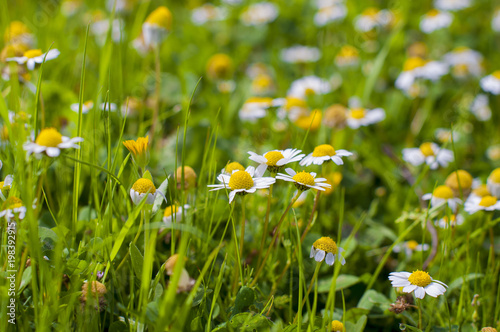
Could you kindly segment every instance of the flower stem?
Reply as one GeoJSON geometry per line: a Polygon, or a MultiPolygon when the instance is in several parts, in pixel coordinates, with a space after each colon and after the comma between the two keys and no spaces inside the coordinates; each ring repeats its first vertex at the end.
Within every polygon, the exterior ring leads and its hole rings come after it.
{"type": "Polygon", "coordinates": [[[285,211],[282,215],[279,221],[272,239],[271,243],[261,264],[258,269],[254,278],[250,286],[251,287],[253,287],[256,283],[260,274],[262,271],[269,256],[270,252],[277,237],[278,236],[280,227],[290,209],[299,197],[302,192],[300,189],[287,207],[285,211]]]}
{"type": "Polygon", "coordinates": [[[155,48],[155,102],[153,112],[152,122],[151,129],[151,137],[154,137],[156,129],[156,125],[158,121],[158,117],[160,105],[160,90],[161,84],[160,86],[161,81],[160,54],[160,50],[159,46],[155,48]]]}
{"type": "MultiPolygon", "coordinates": [[[[305,295],[302,301],[302,305],[301,307],[303,308],[306,302],[314,284],[316,283],[319,272],[322,262],[319,262],[316,266],[314,273],[309,286],[305,295]]],[[[315,312],[316,307],[316,303],[314,303],[313,306],[313,310],[311,315],[311,319],[313,319],[315,312]]],[[[294,320],[294,323],[296,323],[298,317],[298,313],[297,313],[294,320]]],[[[315,295],[317,296],[317,292],[315,295]]]]}
{"type": "Polygon", "coordinates": [[[244,236],[245,234],[245,196],[241,196],[242,211],[241,228],[240,233],[240,237],[239,248],[240,258],[243,257],[244,236]]]}
{"type": "Polygon", "coordinates": [[[271,184],[269,188],[267,207],[265,220],[260,247],[259,250],[259,256],[257,266],[260,266],[261,261],[262,257],[261,254],[263,250],[265,239],[267,236],[267,232],[268,228],[270,211],[271,205],[273,186],[275,185],[271,184]]]}

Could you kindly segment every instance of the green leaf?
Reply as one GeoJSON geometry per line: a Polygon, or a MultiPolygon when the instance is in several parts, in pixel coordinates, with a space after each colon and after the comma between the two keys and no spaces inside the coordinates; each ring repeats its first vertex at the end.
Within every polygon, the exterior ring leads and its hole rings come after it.
{"type": "Polygon", "coordinates": [[[124,322],[118,321],[116,321],[112,323],[109,328],[109,332],[125,332],[129,330],[124,322]]]}
{"type": "Polygon", "coordinates": [[[266,317],[262,315],[258,314],[246,313],[240,313],[232,317],[229,323],[230,327],[235,328],[240,328],[240,331],[244,330],[251,331],[255,328],[258,332],[262,330],[262,328],[271,327],[272,325],[271,321],[266,317]]]}
{"type": "Polygon", "coordinates": [[[358,332],[363,332],[367,322],[367,317],[368,316],[364,315],[362,317],[357,320],[356,324],[353,323],[349,321],[346,322],[345,330],[347,331],[358,332]]]}
{"type": "Polygon", "coordinates": [[[382,304],[389,305],[391,302],[386,296],[374,290],[369,290],[364,293],[357,306],[359,308],[370,310],[374,307],[379,307],[381,303],[382,304]]]}
{"type": "Polygon", "coordinates": [[[461,287],[464,281],[468,281],[484,277],[484,274],[478,273],[470,273],[470,274],[457,278],[449,284],[448,288],[448,292],[452,291],[453,289],[461,287]]]}
{"type": "Polygon", "coordinates": [[[134,245],[136,244],[131,244],[129,250],[131,258],[132,266],[134,272],[137,278],[141,279],[143,266],[144,259],[138,248],[134,245]]]}
{"type": "MultiPolygon", "coordinates": [[[[339,290],[347,288],[359,282],[360,282],[360,278],[358,276],[350,275],[343,274],[338,276],[336,282],[336,287],[335,291],[339,291],[339,290]]],[[[327,293],[329,292],[332,279],[331,277],[327,277],[325,278],[319,279],[318,286],[318,293],[327,293]]]]}
{"type": "Polygon", "coordinates": [[[163,195],[157,194],[159,195],[156,195],[153,205],[152,211],[152,215],[156,214],[160,208],[162,203],[166,194],[167,188],[168,188],[169,178],[167,177],[157,189],[157,191],[161,192],[163,195]]]}
{"type": "Polygon", "coordinates": [[[239,313],[244,310],[244,308],[248,307],[254,303],[255,301],[255,295],[254,290],[248,287],[244,286],[238,292],[232,312],[233,315],[239,313]]]}
{"type": "Polygon", "coordinates": [[[143,178],[148,179],[153,182],[154,182],[151,174],[148,170],[146,170],[143,175],[143,178]]]}

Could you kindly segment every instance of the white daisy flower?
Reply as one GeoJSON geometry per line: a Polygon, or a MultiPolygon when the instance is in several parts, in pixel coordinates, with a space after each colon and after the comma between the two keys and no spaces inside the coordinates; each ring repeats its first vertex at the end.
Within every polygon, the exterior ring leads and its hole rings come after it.
{"type": "Polygon", "coordinates": [[[362,14],[356,17],[355,22],[355,26],[356,30],[363,32],[367,32],[373,30],[374,28],[387,26],[394,20],[394,15],[390,11],[385,9],[381,10],[371,7],[373,8],[368,8],[364,10],[362,14]]]}
{"type": "Polygon", "coordinates": [[[315,3],[316,8],[320,9],[323,8],[335,5],[342,4],[344,0],[316,0],[315,3]]]}
{"type": "MultiPolygon", "coordinates": [[[[233,172],[237,170],[242,171],[246,170],[245,169],[240,163],[236,162],[228,162],[224,168],[221,171],[222,174],[225,174],[230,176],[233,172]]],[[[259,173],[262,174],[264,173],[259,173]]]]}
{"type": "Polygon", "coordinates": [[[144,41],[145,46],[148,47],[156,46],[162,43],[165,38],[167,37],[170,32],[172,21],[172,15],[168,8],[164,6],[160,6],[151,13],[149,15],[146,19],[142,26],[142,30],[144,41]]]}
{"type": "Polygon", "coordinates": [[[485,211],[489,211],[500,210],[500,201],[494,196],[485,196],[481,198],[470,198],[465,202],[464,206],[464,210],[470,214],[473,214],[481,210],[485,211]]]}
{"type": "Polygon", "coordinates": [[[299,118],[308,114],[309,113],[309,109],[305,100],[301,98],[298,98],[289,96],[285,98],[278,98],[273,100],[273,106],[279,106],[276,112],[278,119],[284,120],[286,118],[293,122],[294,122],[299,118]]]}
{"type": "Polygon", "coordinates": [[[302,63],[315,62],[319,60],[321,56],[320,50],[318,48],[299,45],[297,45],[281,50],[281,58],[284,62],[289,63],[302,63]]]}
{"type": "MultiPolygon", "coordinates": [[[[109,19],[105,19],[94,22],[90,25],[90,29],[91,33],[95,36],[98,45],[103,46],[106,40],[110,26],[109,19]]],[[[119,19],[114,19],[111,26],[112,27],[111,34],[111,38],[115,43],[119,43],[125,37],[123,29],[124,25],[123,20],[119,19]]]]}
{"type": "Polygon", "coordinates": [[[462,203],[460,199],[454,197],[453,190],[449,187],[445,185],[441,185],[436,187],[432,193],[427,193],[422,196],[422,200],[431,200],[431,207],[436,207],[446,203],[454,213],[457,209],[458,205],[462,203]]]}
{"type": "Polygon", "coordinates": [[[437,169],[439,166],[443,167],[447,167],[449,163],[454,160],[453,152],[447,149],[440,148],[437,144],[429,142],[421,144],[419,148],[407,148],[402,150],[403,158],[406,161],[415,166],[419,166],[425,162],[432,169],[437,169]]]}
{"type": "Polygon", "coordinates": [[[500,198],[500,168],[496,168],[496,169],[492,171],[487,179],[487,188],[490,193],[494,196],[498,198],[500,198]]]}
{"type": "Polygon", "coordinates": [[[474,50],[470,49],[466,47],[459,47],[453,51],[446,54],[443,57],[444,62],[448,64],[452,69],[452,74],[456,77],[461,78],[465,77],[469,75],[476,77],[480,76],[483,71],[483,65],[482,67],[483,58],[482,54],[474,50]]]}
{"type": "Polygon", "coordinates": [[[137,205],[141,202],[144,197],[146,197],[146,204],[153,204],[155,200],[157,192],[153,182],[149,179],[145,178],[140,178],[135,182],[130,190],[130,196],[134,204],[137,205]]]}
{"type": "MultiPolygon", "coordinates": [[[[13,180],[13,176],[11,175],[7,175],[4,180],[0,182],[0,198],[5,201],[12,184],[13,180]]],[[[0,163],[0,170],[1,168],[1,161],[0,163]]]]}
{"type": "Polygon", "coordinates": [[[244,25],[251,26],[260,26],[272,22],[277,18],[278,14],[278,7],[272,3],[268,2],[261,2],[250,5],[241,15],[241,20],[244,25]]]}
{"type": "Polygon", "coordinates": [[[224,20],[227,16],[227,12],[225,8],[217,7],[208,3],[192,10],[191,18],[192,22],[196,25],[202,25],[208,22],[216,21],[220,21],[224,20]]]}
{"type": "Polygon", "coordinates": [[[16,218],[20,220],[24,219],[26,212],[26,208],[23,203],[20,199],[14,196],[9,196],[3,203],[1,207],[0,214],[0,218],[5,217],[8,222],[9,222],[16,218]]]}
{"type": "Polygon", "coordinates": [[[334,162],[337,165],[343,165],[343,161],[341,157],[347,157],[352,155],[352,152],[347,151],[342,149],[336,151],[331,145],[327,144],[323,144],[315,147],[312,153],[308,155],[300,162],[300,166],[308,166],[312,164],[319,165],[330,160],[334,162]]]}
{"type": "Polygon", "coordinates": [[[500,9],[497,9],[494,14],[492,19],[491,24],[492,30],[496,32],[500,32],[500,9]]]}
{"type": "Polygon", "coordinates": [[[415,240],[411,240],[405,242],[401,244],[397,244],[393,249],[394,252],[397,253],[404,251],[407,257],[407,258],[411,258],[412,255],[414,251],[426,251],[431,247],[427,244],[420,244],[416,241],[415,240]]]}
{"type": "Polygon", "coordinates": [[[333,22],[340,21],[346,17],[347,13],[347,7],[341,3],[331,5],[319,8],[318,12],[314,15],[314,22],[316,26],[321,27],[333,22]]]}
{"type": "Polygon", "coordinates": [[[483,90],[487,92],[489,92],[495,95],[499,95],[500,93],[500,70],[498,70],[480,80],[480,85],[483,90]]]}
{"type": "Polygon", "coordinates": [[[26,63],[29,70],[34,70],[36,65],[36,64],[40,64],[44,62],[44,58],[46,62],[47,61],[54,59],[58,57],[60,53],[57,49],[52,49],[46,53],[42,53],[40,49],[33,49],[25,52],[22,57],[15,57],[7,58],[6,61],[14,61],[21,65],[26,63]]]}
{"type": "Polygon", "coordinates": [[[326,80],[323,79],[316,76],[307,76],[294,81],[293,81],[289,90],[287,94],[290,97],[294,97],[304,99],[308,96],[315,95],[322,95],[328,93],[332,90],[330,83],[326,80]]]}
{"type": "Polygon", "coordinates": [[[453,140],[456,142],[461,138],[461,134],[456,131],[453,131],[453,133],[450,129],[444,128],[437,128],[435,131],[435,136],[438,141],[442,143],[447,143],[451,142],[453,136],[453,140]]]}
{"type": "Polygon", "coordinates": [[[442,229],[448,229],[448,227],[454,228],[455,227],[463,224],[465,218],[461,215],[452,214],[449,219],[447,215],[436,221],[435,224],[442,229]]]}
{"type": "Polygon", "coordinates": [[[39,159],[41,157],[43,152],[50,157],[56,157],[60,155],[62,149],[66,149],[73,148],[79,149],[79,147],[76,143],[82,142],[84,138],[78,137],[70,138],[62,135],[54,128],[45,128],[41,130],[36,139],[35,142],[28,142],[23,145],[24,150],[26,150],[28,156],[34,152],[39,159]]]}
{"type": "Polygon", "coordinates": [[[270,151],[262,155],[259,155],[251,151],[247,151],[250,155],[249,159],[260,164],[255,171],[259,174],[263,174],[269,168],[270,173],[276,173],[280,171],[285,165],[293,162],[300,161],[306,154],[300,154],[302,150],[292,149],[287,149],[285,150],[276,150],[270,151]]]}
{"type": "MultiPolygon", "coordinates": [[[[94,102],[89,100],[89,101],[84,102],[82,105],[82,114],[86,114],[87,113],[93,108],[94,104],[94,102]]],[[[79,111],[79,103],[74,103],[70,105],[71,110],[74,112],[78,113],[79,111]]]]}
{"type": "Polygon", "coordinates": [[[257,189],[264,189],[268,188],[275,183],[275,179],[271,177],[262,177],[262,174],[256,172],[254,167],[250,166],[243,171],[239,170],[234,170],[230,176],[226,174],[220,174],[217,179],[222,184],[208,185],[208,187],[212,187],[211,191],[223,189],[230,189],[229,198],[229,203],[232,202],[236,194],[243,195],[256,192],[257,189]]]}
{"type": "Polygon", "coordinates": [[[412,57],[407,59],[404,65],[402,73],[400,74],[395,82],[395,86],[399,89],[407,93],[409,93],[414,84],[417,79],[427,79],[435,82],[448,73],[449,69],[447,63],[436,61],[427,61],[419,57],[412,57]]]}
{"type": "Polygon", "coordinates": [[[425,298],[425,293],[433,297],[437,297],[445,293],[448,286],[440,281],[433,279],[427,272],[418,270],[412,273],[406,272],[391,272],[389,275],[389,279],[391,282],[392,286],[398,288],[403,287],[403,293],[409,293],[414,292],[415,297],[421,299],[425,298]]]}
{"type": "Polygon", "coordinates": [[[266,116],[267,115],[267,111],[273,104],[273,99],[265,97],[253,97],[246,100],[239,112],[239,116],[242,121],[256,122],[257,120],[266,116]]]}
{"type": "Polygon", "coordinates": [[[174,222],[181,219],[182,217],[183,211],[184,211],[190,208],[190,206],[186,204],[183,206],[178,206],[174,204],[165,208],[164,212],[163,221],[169,228],[174,220],[174,222]]]}
{"type": "Polygon", "coordinates": [[[337,246],[334,240],[329,237],[321,237],[320,239],[316,240],[313,244],[311,248],[310,254],[310,258],[314,258],[318,262],[325,261],[328,265],[332,266],[336,260],[340,262],[343,266],[345,264],[345,260],[341,254],[341,253],[345,251],[343,248],[337,246]]]}
{"type": "Polygon", "coordinates": [[[385,111],[381,108],[377,108],[371,110],[359,107],[357,108],[352,108],[348,109],[346,116],[346,122],[349,127],[353,129],[356,129],[362,126],[366,126],[377,123],[385,119],[385,111]]]}
{"type": "Polygon", "coordinates": [[[489,105],[489,100],[487,95],[485,94],[478,94],[471,103],[470,110],[475,116],[479,121],[488,121],[491,117],[492,113],[491,109],[489,105]]]}
{"type": "Polygon", "coordinates": [[[346,45],[341,48],[339,52],[336,56],[335,59],[335,63],[338,67],[342,68],[351,67],[357,66],[359,62],[359,52],[355,47],[348,45],[346,45]]]}
{"type": "Polygon", "coordinates": [[[423,16],[420,22],[420,27],[421,31],[428,34],[437,30],[449,27],[453,20],[453,15],[447,12],[434,9],[432,9],[423,16]]]}
{"type": "Polygon", "coordinates": [[[325,183],[328,180],[324,178],[316,178],[316,173],[313,172],[309,173],[304,171],[297,173],[291,168],[286,168],[285,171],[288,174],[278,173],[275,179],[279,179],[290,182],[293,182],[298,190],[304,191],[310,189],[315,189],[323,191],[327,188],[331,188],[331,184],[325,183]]]}
{"type": "Polygon", "coordinates": [[[471,0],[435,0],[434,3],[435,7],[441,10],[448,11],[456,11],[467,8],[471,6],[472,2],[471,0]]]}

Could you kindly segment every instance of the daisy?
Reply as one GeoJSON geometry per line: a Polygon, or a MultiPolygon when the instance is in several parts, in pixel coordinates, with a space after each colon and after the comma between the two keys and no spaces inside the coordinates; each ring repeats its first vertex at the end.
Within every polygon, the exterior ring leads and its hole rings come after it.
{"type": "Polygon", "coordinates": [[[437,128],[435,131],[435,138],[441,143],[449,143],[452,141],[452,137],[455,142],[457,142],[461,136],[457,131],[453,131],[453,133],[450,129],[444,128],[437,128]]]}
{"type": "Polygon", "coordinates": [[[445,63],[437,61],[427,61],[419,57],[411,57],[406,60],[402,72],[395,81],[395,86],[399,89],[407,93],[409,93],[414,84],[417,79],[427,79],[435,82],[448,73],[448,65],[445,63]]]}
{"type": "Polygon", "coordinates": [[[37,157],[41,157],[42,153],[44,153],[50,157],[56,157],[60,155],[62,149],[66,149],[73,148],[79,149],[79,147],[76,143],[83,141],[83,138],[79,137],[70,138],[62,135],[54,128],[45,128],[41,130],[36,139],[35,142],[28,142],[23,145],[24,150],[26,150],[28,156],[33,153],[35,153],[37,157]]]}
{"type": "Polygon", "coordinates": [[[434,3],[436,8],[447,11],[456,11],[470,7],[472,2],[471,0],[435,0],[434,3]]]}
{"type": "Polygon", "coordinates": [[[359,61],[359,52],[355,47],[348,45],[346,45],[341,48],[339,52],[336,56],[335,59],[335,63],[338,67],[342,68],[353,67],[358,65],[359,61]]]}
{"type": "Polygon", "coordinates": [[[207,62],[206,68],[207,76],[213,80],[224,79],[228,79],[232,77],[233,73],[233,61],[229,55],[222,53],[212,55],[207,62]]]}
{"type": "Polygon", "coordinates": [[[20,220],[24,219],[26,212],[26,208],[23,203],[20,199],[14,196],[9,196],[3,203],[1,207],[0,213],[0,217],[5,217],[8,222],[12,220],[17,217],[20,220]]]}
{"type": "Polygon", "coordinates": [[[42,53],[40,49],[32,49],[24,52],[23,56],[19,57],[15,57],[7,58],[6,61],[14,61],[21,65],[26,63],[29,70],[34,70],[36,65],[36,64],[40,64],[46,61],[54,59],[58,57],[60,53],[57,49],[50,50],[46,53],[42,53]]]}
{"type": "Polygon", "coordinates": [[[389,279],[393,287],[403,287],[403,293],[409,293],[414,292],[415,297],[421,299],[427,294],[433,297],[436,297],[445,293],[448,286],[440,281],[433,279],[427,272],[418,270],[412,273],[406,272],[391,272],[389,275],[389,279]]]}
{"type": "Polygon", "coordinates": [[[500,168],[496,168],[496,169],[492,171],[487,179],[487,188],[492,195],[498,198],[500,198],[500,168]]]}
{"type": "Polygon", "coordinates": [[[296,126],[305,130],[315,131],[319,129],[321,125],[322,121],[322,111],[319,109],[315,109],[313,110],[299,115],[293,122],[296,126]]]}
{"type": "Polygon", "coordinates": [[[385,112],[382,108],[378,108],[370,110],[364,108],[359,107],[353,108],[348,109],[347,114],[346,122],[349,127],[353,129],[357,129],[361,126],[367,126],[372,124],[377,123],[385,119],[385,112]]]}
{"type": "MultiPolygon", "coordinates": [[[[9,191],[10,191],[13,180],[13,179],[12,175],[7,175],[4,180],[0,182],[0,198],[5,201],[9,191]]],[[[0,163],[0,169],[1,167],[1,161],[0,163]]]]}
{"type": "Polygon", "coordinates": [[[347,8],[344,4],[340,3],[335,3],[328,6],[320,7],[314,17],[314,22],[317,27],[321,27],[333,22],[340,21],[346,17],[347,13],[347,8]]]}
{"type": "Polygon", "coordinates": [[[266,116],[267,115],[267,111],[272,105],[273,99],[266,97],[253,97],[246,100],[239,112],[239,116],[242,121],[256,122],[257,120],[266,116]]]}
{"type": "Polygon", "coordinates": [[[20,21],[12,21],[5,30],[4,35],[4,39],[5,43],[16,44],[21,44],[26,45],[32,47],[35,43],[35,39],[33,34],[26,24],[20,21]]]}
{"type": "Polygon", "coordinates": [[[471,104],[470,109],[471,113],[473,113],[479,121],[488,121],[491,117],[492,113],[491,109],[489,105],[489,100],[487,95],[485,94],[478,94],[474,99],[471,104]]]}
{"type": "Polygon", "coordinates": [[[331,145],[327,144],[323,144],[315,147],[313,152],[308,155],[300,162],[300,166],[308,166],[312,164],[319,165],[330,160],[334,162],[337,165],[343,165],[343,161],[341,157],[347,157],[352,155],[352,152],[347,151],[342,149],[336,151],[331,145]]]}
{"type": "Polygon", "coordinates": [[[467,171],[463,170],[458,170],[453,172],[447,177],[445,181],[445,185],[452,189],[455,196],[459,197],[463,194],[464,196],[468,196],[472,188],[473,180],[472,176],[467,171]]]}
{"type": "Polygon", "coordinates": [[[141,202],[144,197],[146,197],[146,204],[153,204],[155,200],[156,196],[158,192],[155,187],[153,182],[149,179],[145,178],[140,178],[135,182],[130,190],[130,196],[134,204],[137,205],[141,202]]]}
{"type": "Polygon", "coordinates": [[[500,70],[498,70],[480,80],[480,85],[481,87],[484,91],[492,93],[494,95],[499,95],[500,93],[500,70]]]}
{"type": "Polygon", "coordinates": [[[364,10],[362,14],[356,17],[355,22],[355,26],[356,30],[363,32],[367,32],[372,30],[375,28],[388,26],[392,22],[394,18],[392,13],[388,10],[380,10],[376,8],[371,7],[364,10]]]}
{"type": "Polygon", "coordinates": [[[300,117],[308,114],[309,110],[306,101],[302,98],[298,98],[290,96],[285,98],[278,98],[273,100],[273,106],[278,106],[277,113],[277,117],[282,120],[286,118],[293,122],[297,120],[300,117]]]}
{"type": "Polygon", "coordinates": [[[453,20],[453,15],[449,13],[444,11],[440,11],[436,9],[432,9],[423,16],[420,22],[420,27],[421,31],[428,34],[437,30],[449,27],[453,20]]]}
{"type": "Polygon", "coordinates": [[[292,149],[287,149],[285,150],[275,150],[267,152],[263,155],[259,155],[251,151],[248,152],[250,155],[249,159],[260,164],[255,171],[259,174],[263,174],[268,168],[271,173],[276,173],[282,170],[285,165],[293,162],[300,161],[306,154],[300,154],[302,150],[292,149]]]}
{"type": "Polygon", "coordinates": [[[172,15],[169,9],[164,6],[160,6],[151,13],[149,15],[146,19],[142,26],[142,31],[145,45],[149,47],[152,46],[157,46],[163,42],[163,41],[168,35],[171,29],[172,21],[172,15]]]}
{"type": "Polygon", "coordinates": [[[486,196],[493,196],[489,189],[487,184],[478,184],[474,186],[472,187],[474,187],[471,192],[468,198],[469,199],[480,199],[486,196]]]}
{"type": "Polygon", "coordinates": [[[337,246],[334,240],[329,237],[321,237],[320,239],[316,240],[313,244],[311,248],[310,254],[310,258],[314,257],[315,261],[320,262],[324,260],[328,265],[332,266],[337,259],[343,265],[345,264],[345,260],[341,254],[341,253],[345,251],[343,248],[337,246]]]}
{"type": "MultiPolygon", "coordinates": [[[[106,41],[110,25],[109,19],[104,18],[95,22],[90,25],[90,30],[93,35],[95,35],[97,43],[102,47],[106,41]]],[[[119,43],[125,36],[123,30],[124,24],[123,20],[119,19],[114,19],[111,25],[111,38],[115,43],[119,43]]]]}
{"type": "Polygon", "coordinates": [[[285,171],[288,174],[278,173],[275,179],[280,179],[286,181],[294,183],[298,190],[304,191],[312,188],[323,191],[326,190],[324,189],[332,186],[324,182],[327,180],[324,178],[316,178],[316,173],[313,172],[309,173],[304,171],[297,173],[291,168],[286,168],[285,171]]]}
{"type": "Polygon", "coordinates": [[[481,210],[488,211],[500,210],[500,201],[496,197],[492,196],[485,196],[481,198],[472,198],[468,199],[464,205],[464,210],[470,214],[473,214],[481,210]]]}
{"type": "Polygon", "coordinates": [[[464,221],[464,217],[461,215],[452,214],[450,218],[447,216],[445,216],[434,223],[438,226],[443,229],[448,229],[446,228],[451,227],[453,228],[459,225],[462,225],[464,221]]]}
{"type": "Polygon", "coordinates": [[[222,184],[208,185],[208,187],[212,187],[211,191],[223,189],[230,189],[229,198],[229,203],[232,202],[236,194],[243,195],[256,192],[257,189],[264,189],[268,188],[275,183],[275,179],[271,177],[261,177],[262,174],[256,172],[254,167],[250,166],[243,171],[239,170],[235,170],[230,176],[226,174],[220,174],[217,179],[222,184]]]}
{"type": "Polygon", "coordinates": [[[318,48],[299,45],[294,46],[281,50],[281,58],[284,62],[289,63],[302,63],[315,62],[319,60],[321,56],[320,50],[318,48]]]}
{"type": "Polygon", "coordinates": [[[436,169],[440,166],[443,167],[447,167],[449,163],[454,160],[453,152],[447,149],[440,148],[437,144],[429,142],[421,144],[419,148],[407,148],[402,150],[403,158],[406,161],[415,166],[419,166],[425,162],[432,169],[436,169]]]}
{"type": "Polygon", "coordinates": [[[259,26],[264,25],[271,22],[275,20],[278,15],[278,7],[272,3],[268,2],[260,2],[250,5],[241,15],[241,20],[244,25],[249,26],[259,26]]]}
{"type": "Polygon", "coordinates": [[[494,13],[491,23],[492,30],[496,32],[500,32],[500,9],[497,9],[494,13]]]}
{"type": "Polygon", "coordinates": [[[407,258],[411,258],[412,255],[414,251],[426,251],[431,247],[427,244],[420,244],[416,241],[415,240],[411,240],[405,242],[401,244],[397,244],[393,249],[394,252],[397,253],[404,251],[407,257],[407,258]]]}
{"type": "Polygon", "coordinates": [[[489,149],[486,150],[486,154],[489,160],[490,159],[492,161],[496,161],[500,160],[500,145],[496,144],[498,145],[493,145],[487,148],[489,149]]]}
{"type": "Polygon", "coordinates": [[[322,95],[330,92],[332,88],[329,82],[323,79],[316,76],[307,76],[294,81],[293,81],[289,90],[287,94],[288,96],[297,98],[304,99],[308,96],[315,95],[322,95]]]}
{"type": "MultiPolygon", "coordinates": [[[[244,171],[245,169],[240,163],[236,162],[228,162],[228,163],[221,171],[222,174],[225,174],[230,176],[233,172],[237,170],[240,171],[244,171]]],[[[261,174],[263,174],[262,172],[261,174]]]]}
{"type": "Polygon", "coordinates": [[[444,62],[448,64],[452,69],[452,73],[455,77],[460,78],[465,77],[469,75],[476,77],[480,76],[483,71],[483,65],[482,67],[483,58],[482,54],[474,50],[470,49],[466,47],[459,47],[443,56],[444,62]]]}
{"type": "Polygon", "coordinates": [[[183,206],[171,205],[165,208],[163,219],[163,222],[167,224],[167,227],[170,227],[173,221],[179,220],[182,216],[183,211],[190,208],[190,206],[186,204],[183,206]]]}
{"type": "Polygon", "coordinates": [[[451,210],[455,212],[457,209],[458,205],[462,203],[462,202],[459,198],[455,198],[453,191],[449,186],[445,185],[441,185],[436,187],[432,193],[423,194],[422,199],[425,200],[431,200],[431,207],[436,207],[441,205],[447,203],[451,210]]]}
{"type": "Polygon", "coordinates": [[[149,151],[148,147],[149,141],[149,136],[144,137],[140,137],[135,140],[129,140],[123,141],[123,144],[131,154],[134,160],[141,168],[145,168],[149,162],[149,151]]]}
{"type": "Polygon", "coordinates": [[[221,21],[225,19],[227,15],[226,9],[224,8],[217,7],[211,4],[205,4],[200,7],[193,9],[191,16],[192,22],[196,25],[202,25],[208,22],[217,21],[221,21]]]}
{"type": "MultiPolygon", "coordinates": [[[[85,102],[82,105],[82,114],[86,114],[87,113],[93,108],[94,104],[94,102],[90,100],[85,102]]],[[[74,103],[70,105],[71,110],[74,112],[78,113],[79,111],[79,103],[74,103]]]]}
{"type": "Polygon", "coordinates": [[[270,76],[266,74],[261,74],[263,75],[259,75],[252,80],[251,87],[251,93],[257,95],[268,95],[274,93],[276,89],[274,82],[271,76],[270,76]]]}

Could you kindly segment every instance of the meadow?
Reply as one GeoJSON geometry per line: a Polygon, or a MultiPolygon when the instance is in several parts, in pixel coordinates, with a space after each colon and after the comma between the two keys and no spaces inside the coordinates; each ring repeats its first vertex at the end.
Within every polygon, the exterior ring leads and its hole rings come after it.
{"type": "Polygon", "coordinates": [[[500,328],[500,70],[500,6],[493,0],[352,1],[342,0],[163,0],[3,0],[0,13],[0,331],[287,331],[324,331],[345,332],[378,331],[493,332],[500,328]]]}

